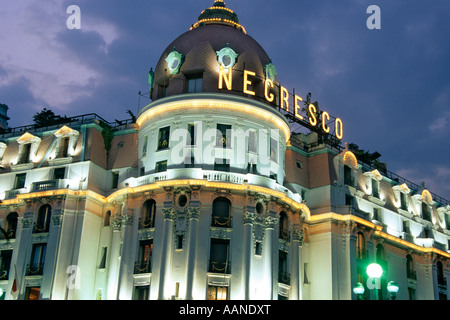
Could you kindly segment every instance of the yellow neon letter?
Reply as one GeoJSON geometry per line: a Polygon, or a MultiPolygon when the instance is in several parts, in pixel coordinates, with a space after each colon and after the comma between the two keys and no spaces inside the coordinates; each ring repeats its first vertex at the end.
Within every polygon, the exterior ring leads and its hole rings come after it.
{"type": "Polygon", "coordinates": [[[220,65],[219,72],[219,89],[223,89],[223,80],[224,78],[227,89],[231,91],[232,89],[232,70],[233,69],[229,68],[228,73],[228,79],[226,76],[225,69],[221,66],[220,65]]]}
{"type": "Polygon", "coordinates": [[[343,137],[343,124],[341,119],[340,118],[336,118],[335,123],[335,128],[336,136],[340,141],[343,137]]]}
{"type": "Polygon", "coordinates": [[[328,133],[330,132],[330,128],[326,125],[326,121],[325,119],[326,117],[328,121],[330,118],[329,114],[327,113],[329,112],[324,111],[322,114],[322,127],[324,132],[328,133]]]}
{"type": "Polygon", "coordinates": [[[255,72],[251,72],[251,71],[244,70],[244,84],[243,92],[246,94],[253,95],[257,94],[254,91],[248,90],[248,85],[252,85],[252,82],[248,80],[248,75],[253,76],[257,75],[256,74],[255,72]]]}
{"type": "Polygon", "coordinates": [[[297,95],[294,96],[295,108],[295,117],[296,117],[301,120],[305,119],[303,117],[303,116],[298,113],[298,109],[302,108],[301,107],[298,103],[298,101],[303,101],[303,99],[297,95]]]}
{"type": "Polygon", "coordinates": [[[269,95],[269,85],[272,89],[274,86],[273,82],[269,79],[266,79],[265,82],[265,97],[268,102],[273,102],[274,98],[274,96],[271,92],[269,95]]]}
{"type": "Polygon", "coordinates": [[[285,111],[289,111],[289,94],[286,88],[282,86],[280,88],[281,93],[280,91],[281,103],[280,107],[281,109],[285,109],[287,110],[285,111]],[[286,105],[286,108],[285,107],[286,105]]]}
{"type": "Polygon", "coordinates": [[[317,121],[316,114],[317,110],[315,106],[316,105],[310,104],[308,108],[309,114],[310,114],[309,119],[309,121],[312,126],[316,126],[317,125],[317,121]]]}

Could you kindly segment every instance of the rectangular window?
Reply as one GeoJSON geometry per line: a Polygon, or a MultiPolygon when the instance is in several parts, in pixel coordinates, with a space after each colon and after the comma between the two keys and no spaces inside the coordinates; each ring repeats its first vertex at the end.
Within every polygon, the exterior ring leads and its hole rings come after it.
{"type": "Polygon", "coordinates": [[[249,163],[247,169],[247,173],[254,174],[258,174],[257,169],[257,165],[255,164],[249,163]]]}
{"type": "Polygon", "coordinates": [[[163,84],[165,85],[159,85],[158,88],[158,97],[160,98],[168,96],[168,84],[163,84]]]}
{"type": "Polygon", "coordinates": [[[43,271],[45,260],[46,248],[47,244],[34,244],[32,249],[32,253],[29,266],[27,271],[27,275],[43,275],[43,271]]]}
{"type": "Polygon", "coordinates": [[[144,138],[144,141],[142,149],[142,157],[146,157],[147,153],[148,141],[148,136],[147,134],[144,138]]]}
{"type": "Polygon", "coordinates": [[[202,75],[196,75],[198,76],[189,77],[187,80],[187,93],[198,93],[202,92],[202,75]]]}
{"type": "Polygon", "coordinates": [[[113,172],[112,175],[112,189],[116,189],[118,188],[119,176],[119,172],[113,172]]]}
{"type": "Polygon", "coordinates": [[[27,287],[26,289],[25,296],[25,300],[39,300],[40,296],[40,287],[27,287]]]}
{"type": "Polygon", "coordinates": [[[133,300],[140,300],[142,301],[149,300],[149,286],[136,286],[134,295],[133,300]]]}
{"type": "Polygon", "coordinates": [[[195,134],[197,130],[195,124],[191,123],[189,123],[188,126],[187,147],[188,146],[195,146],[196,144],[196,138],[195,134]]]}
{"type": "Polygon", "coordinates": [[[23,174],[16,174],[15,179],[14,189],[20,189],[25,187],[26,173],[21,173],[23,174]]]}
{"type": "Polygon", "coordinates": [[[167,160],[163,160],[165,161],[161,161],[157,163],[156,162],[155,172],[158,173],[167,171],[167,160]]]}
{"type": "Polygon", "coordinates": [[[55,180],[59,179],[63,179],[65,178],[65,174],[66,168],[64,167],[60,168],[55,168],[54,171],[54,178],[55,180]]]}
{"type": "Polygon", "coordinates": [[[102,257],[99,265],[99,269],[103,269],[106,268],[107,249],[107,247],[103,247],[102,250],[102,252],[101,257],[102,257]]]}
{"type": "Polygon", "coordinates": [[[275,162],[277,163],[278,161],[278,143],[276,139],[272,138],[270,140],[270,159],[275,162]]]}
{"type": "Polygon", "coordinates": [[[63,158],[68,157],[68,151],[70,138],[68,137],[66,137],[61,139],[57,156],[57,158],[63,158]]]}
{"type": "Polygon", "coordinates": [[[401,207],[401,209],[406,211],[407,209],[408,211],[407,200],[407,195],[403,193],[400,193],[401,207]]]}
{"type": "Polygon", "coordinates": [[[221,124],[217,124],[217,132],[216,145],[217,147],[230,148],[231,146],[231,132],[232,126],[230,125],[221,124]]]}
{"type": "Polygon", "coordinates": [[[229,240],[215,239],[211,239],[210,258],[210,266],[209,271],[216,273],[223,273],[227,274],[230,272],[229,255],[229,240]]]}
{"type": "Polygon", "coordinates": [[[376,179],[372,179],[372,193],[373,197],[379,198],[379,183],[376,179]]]}
{"type": "Polygon", "coordinates": [[[151,265],[153,249],[153,240],[144,240],[140,241],[139,246],[138,261],[136,262],[135,273],[136,274],[146,273],[150,273],[151,271],[151,265]]]}
{"type": "Polygon", "coordinates": [[[346,185],[353,186],[352,169],[349,167],[345,165],[344,166],[344,184],[346,185]]]}
{"type": "Polygon", "coordinates": [[[158,145],[158,150],[163,150],[169,148],[170,130],[170,126],[162,128],[159,130],[158,145]]]}
{"type": "Polygon", "coordinates": [[[24,144],[22,150],[21,155],[20,153],[18,164],[21,164],[28,163],[30,160],[31,143],[27,143],[29,144],[24,144]]]}
{"type": "Polygon", "coordinates": [[[258,153],[257,152],[257,136],[256,131],[251,130],[250,132],[249,130],[248,148],[248,152],[258,153]]]}
{"type": "Polygon", "coordinates": [[[8,280],[9,278],[9,273],[12,256],[13,251],[11,250],[3,250],[5,251],[1,251],[0,260],[0,281],[3,280],[8,280]]]}

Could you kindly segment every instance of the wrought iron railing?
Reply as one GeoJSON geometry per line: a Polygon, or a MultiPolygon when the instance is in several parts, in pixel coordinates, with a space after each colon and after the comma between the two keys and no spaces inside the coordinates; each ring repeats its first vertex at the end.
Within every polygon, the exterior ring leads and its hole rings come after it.
{"type": "Polygon", "coordinates": [[[286,272],[280,271],[278,275],[278,282],[281,283],[288,285],[290,285],[291,276],[290,273],[286,272]]]}
{"type": "Polygon", "coordinates": [[[212,226],[214,227],[231,228],[232,222],[232,217],[227,217],[213,216],[212,219],[212,226]]]}
{"type": "Polygon", "coordinates": [[[27,265],[26,274],[28,276],[44,275],[43,274],[44,269],[44,265],[43,263],[40,263],[36,264],[31,264],[27,265]]]}
{"type": "Polygon", "coordinates": [[[151,261],[147,261],[143,262],[137,262],[135,263],[134,274],[140,274],[147,273],[151,273],[151,261]]]}
{"type": "Polygon", "coordinates": [[[209,266],[209,272],[214,273],[231,274],[231,265],[229,262],[225,261],[210,261],[209,266]]]}

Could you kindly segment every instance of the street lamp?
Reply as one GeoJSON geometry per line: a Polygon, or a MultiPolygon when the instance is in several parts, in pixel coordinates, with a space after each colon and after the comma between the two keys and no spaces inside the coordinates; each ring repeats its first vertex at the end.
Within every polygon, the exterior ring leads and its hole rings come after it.
{"type": "Polygon", "coordinates": [[[366,272],[369,277],[367,284],[369,289],[375,289],[375,296],[376,300],[379,300],[379,294],[378,289],[380,289],[380,278],[383,272],[383,271],[382,267],[378,264],[377,263],[373,263],[367,266],[366,272]]]}
{"type": "Polygon", "coordinates": [[[387,286],[387,290],[389,291],[391,295],[391,299],[394,300],[396,299],[396,295],[399,290],[399,288],[398,284],[394,281],[390,281],[387,286]]]}
{"type": "Polygon", "coordinates": [[[354,287],[353,290],[354,294],[357,296],[358,300],[362,300],[363,298],[362,294],[363,295],[365,291],[365,289],[362,283],[358,282],[357,282],[354,287]]]}

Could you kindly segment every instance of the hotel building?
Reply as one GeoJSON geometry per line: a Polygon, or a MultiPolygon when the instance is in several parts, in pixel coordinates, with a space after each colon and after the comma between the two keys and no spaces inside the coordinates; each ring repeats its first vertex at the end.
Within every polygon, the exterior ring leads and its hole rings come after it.
{"type": "Polygon", "coordinates": [[[95,114],[71,117],[56,125],[41,127],[33,125],[17,128],[6,128],[0,136],[0,277],[1,299],[13,299],[13,282],[17,284],[17,299],[68,300],[205,300],[270,299],[314,300],[391,299],[386,285],[394,280],[400,288],[395,298],[403,300],[447,300],[450,275],[450,202],[366,159],[359,159],[357,151],[339,142],[343,135],[342,121],[283,91],[270,57],[258,43],[246,33],[237,16],[223,1],[216,0],[212,7],[205,9],[192,27],[169,45],[149,75],[149,104],[142,108],[135,119],[112,123],[95,114]],[[384,270],[379,280],[369,279],[365,268],[376,261],[384,270]],[[305,134],[290,130],[294,122],[309,128],[305,134]],[[353,290],[358,282],[366,288],[363,294],[357,296],[353,290]]]}

